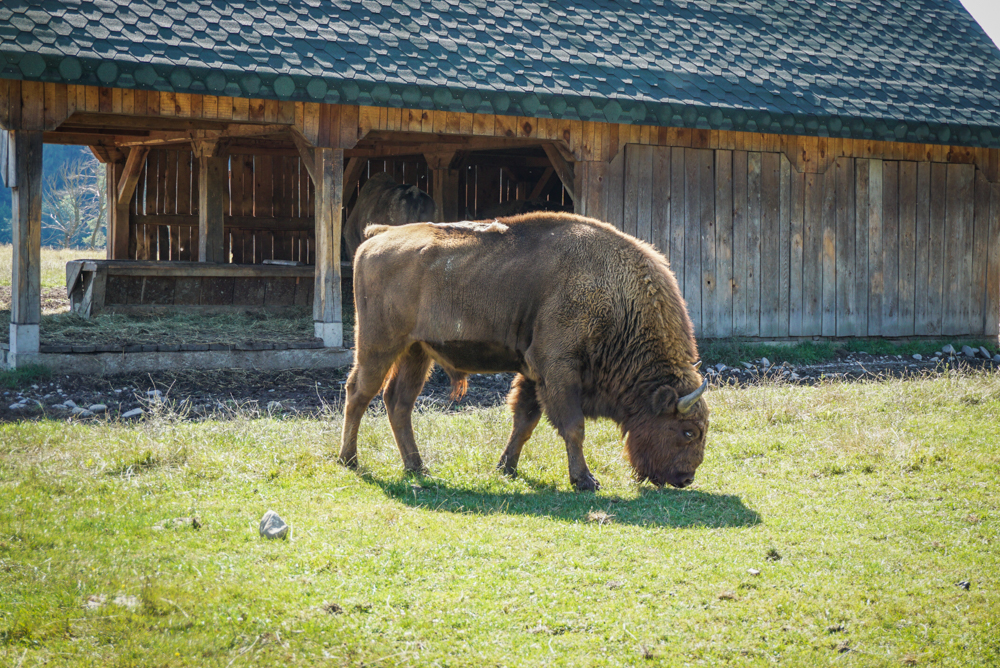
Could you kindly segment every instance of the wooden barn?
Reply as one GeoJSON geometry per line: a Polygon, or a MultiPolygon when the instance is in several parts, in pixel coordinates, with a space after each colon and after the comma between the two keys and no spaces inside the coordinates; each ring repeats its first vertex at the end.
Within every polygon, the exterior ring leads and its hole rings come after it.
{"type": "Polygon", "coordinates": [[[110,208],[108,260],[90,263],[69,280],[80,309],[269,308],[312,303],[316,333],[329,348],[342,346],[340,230],[360,187],[374,172],[386,171],[433,194],[441,221],[481,216],[530,201],[603,219],[659,248],[671,260],[700,338],[997,336],[1000,308],[1000,53],[958,2],[939,0],[851,2],[822,0],[759,2],[666,0],[644,3],[509,1],[444,3],[271,0],[235,3],[177,2],[34,3],[24,0],[0,6],[0,171],[14,198],[14,259],[8,365],[44,359],[38,336],[41,151],[43,143],[88,145],[107,167],[110,208]]]}

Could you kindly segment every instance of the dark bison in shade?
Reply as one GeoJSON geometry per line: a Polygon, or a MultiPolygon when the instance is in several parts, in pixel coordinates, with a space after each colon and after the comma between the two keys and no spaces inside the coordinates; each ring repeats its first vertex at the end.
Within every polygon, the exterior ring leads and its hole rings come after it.
{"type": "Polygon", "coordinates": [[[369,178],[361,189],[356,203],[344,227],[343,235],[348,258],[353,258],[358,247],[363,240],[365,227],[372,223],[396,226],[409,223],[434,220],[436,207],[432,198],[418,187],[398,184],[393,176],[382,171],[369,178]]]}
{"type": "Polygon", "coordinates": [[[362,415],[380,388],[399,451],[407,470],[420,471],[423,465],[412,433],[411,412],[434,361],[450,375],[456,396],[464,392],[468,373],[517,372],[508,402],[513,412],[513,429],[498,468],[515,476],[521,450],[544,412],[566,442],[570,480],[581,491],[600,487],[588,468],[583,451],[585,417],[606,417],[618,422],[625,437],[625,451],[637,479],[681,487],[689,485],[703,457],[709,411],[702,396],[707,384],[696,369],[697,349],[687,309],[666,259],[649,245],[600,222],[572,214],[537,213],[496,221],[370,227],[355,259],[356,361],[348,379],[340,460],[350,467],[357,464],[357,432],[362,415]]]}

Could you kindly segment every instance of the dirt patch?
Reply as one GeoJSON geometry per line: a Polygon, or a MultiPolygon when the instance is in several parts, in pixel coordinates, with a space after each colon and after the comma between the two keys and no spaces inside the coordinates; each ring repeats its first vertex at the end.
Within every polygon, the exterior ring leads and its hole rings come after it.
{"type": "MultiPolygon", "coordinates": [[[[69,400],[85,410],[94,405],[104,405],[108,410],[89,419],[104,419],[102,415],[118,417],[140,407],[146,412],[155,411],[159,402],[166,402],[189,415],[192,420],[211,416],[224,417],[237,409],[284,415],[317,414],[343,406],[343,386],[348,372],[347,368],[331,370],[293,370],[266,372],[241,370],[187,371],[172,373],[132,374],[107,377],[57,374],[50,379],[18,390],[3,391],[0,403],[0,422],[42,418],[73,418],[72,408],[59,408],[69,400]]],[[[435,407],[454,410],[503,404],[514,374],[475,375],[470,380],[468,394],[459,402],[450,400],[451,383],[440,369],[435,369],[417,403],[418,407],[435,407]]]]}
{"type": "MultiPolygon", "coordinates": [[[[280,415],[316,415],[341,407],[348,368],[332,370],[290,370],[271,372],[239,370],[190,371],[163,373],[118,375],[109,377],[56,374],[48,380],[15,390],[4,391],[0,397],[0,422],[28,419],[80,419],[72,416],[72,408],[58,408],[68,400],[84,409],[96,404],[107,405],[107,410],[90,419],[117,417],[139,407],[149,414],[163,400],[195,419],[210,417],[224,418],[236,408],[280,415]]],[[[809,385],[834,380],[849,381],[948,373],[956,370],[965,373],[996,372],[1000,366],[988,360],[947,357],[918,360],[893,356],[849,355],[830,363],[796,367],[775,365],[766,368],[747,362],[752,368],[731,368],[709,374],[713,385],[748,385],[769,382],[809,385]]],[[[451,385],[446,375],[437,367],[417,400],[417,406],[459,411],[470,408],[503,405],[514,374],[479,374],[470,377],[467,395],[459,402],[450,400],[451,385]]]]}
{"type": "MultiPolygon", "coordinates": [[[[70,303],[65,288],[41,288],[41,308],[43,314],[51,314],[68,312],[70,308],[70,303]]],[[[12,286],[0,286],[0,311],[6,311],[9,320],[9,312],[11,308],[12,294],[12,286]]]]}

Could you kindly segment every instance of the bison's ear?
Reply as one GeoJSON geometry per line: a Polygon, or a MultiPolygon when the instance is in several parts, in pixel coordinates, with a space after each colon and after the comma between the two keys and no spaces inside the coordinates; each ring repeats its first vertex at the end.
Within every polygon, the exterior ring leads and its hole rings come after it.
{"type": "Polygon", "coordinates": [[[676,390],[667,384],[655,390],[651,398],[651,407],[654,414],[658,415],[671,412],[678,401],[678,396],[676,390]]]}

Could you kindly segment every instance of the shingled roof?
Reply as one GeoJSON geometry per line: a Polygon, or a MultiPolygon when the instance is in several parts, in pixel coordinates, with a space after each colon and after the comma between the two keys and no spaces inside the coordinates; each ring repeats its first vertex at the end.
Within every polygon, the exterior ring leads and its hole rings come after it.
{"type": "Polygon", "coordinates": [[[749,2],[730,0],[616,2],[600,0],[549,2],[535,0],[272,0],[224,2],[215,0],[7,0],[0,7],[0,77],[154,90],[691,127],[1000,147],[1000,53],[957,0],[768,0],[749,2]]]}

